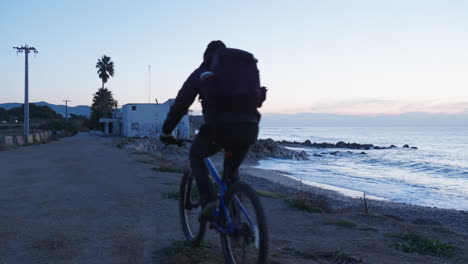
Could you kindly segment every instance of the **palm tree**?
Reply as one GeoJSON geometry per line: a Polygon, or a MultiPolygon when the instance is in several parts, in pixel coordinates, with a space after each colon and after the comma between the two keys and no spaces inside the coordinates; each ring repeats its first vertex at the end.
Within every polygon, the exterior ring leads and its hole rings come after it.
{"type": "Polygon", "coordinates": [[[104,84],[107,82],[110,77],[113,77],[114,73],[114,62],[112,62],[110,57],[109,56],[103,55],[101,59],[98,59],[98,61],[96,65],[98,75],[101,80],[102,78],[102,88],[104,88],[104,84]]]}
{"type": "Polygon", "coordinates": [[[113,98],[112,92],[105,88],[100,88],[93,96],[93,102],[91,108],[92,112],[91,114],[90,123],[92,128],[100,128],[102,131],[102,124],[99,123],[99,119],[103,117],[108,118],[112,116],[112,109],[115,104],[115,100],[113,98]]]}

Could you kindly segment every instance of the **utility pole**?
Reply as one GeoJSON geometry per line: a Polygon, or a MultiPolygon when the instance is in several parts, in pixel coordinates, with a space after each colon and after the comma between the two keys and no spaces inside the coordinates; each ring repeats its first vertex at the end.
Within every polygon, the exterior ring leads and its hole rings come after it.
{"type": "Polygon", "coordinates": [[[151,103],[151,65],[148,65],[148,103],[151,103]]]}
{"type": "Polygon", "coordinates": [[[70,100],[64,100],[62,101],[66,103],[65,111],[66,109],[65,113],[65,115],[66,113],[65,118],[68,119],[68,110],[67,112],[68,108],[67,103],[72,101],[70,100]]]}
{"type": "Polygon", "coordinates": [[[28,54],[33,51],[36,55],[39,52],[33,47],[28,47],[26,44],[25,46],[19,47],[12,47],[17,50],[17,53],[20,53],[24,52],[25,54],[25,93],[24,114],[24,139],[26,143],[30,143],[28,139],[29,137],[29,104],[28,83],[28,54]]]}

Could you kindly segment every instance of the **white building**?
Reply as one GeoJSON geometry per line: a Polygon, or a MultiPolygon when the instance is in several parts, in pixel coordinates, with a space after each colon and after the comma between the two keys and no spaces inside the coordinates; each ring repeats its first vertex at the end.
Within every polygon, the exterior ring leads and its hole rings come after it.
{"type": "MultiPolygon", "coordinates": [[[[161,132],[162,127],[171,106],[174,103],[174,99],[171,99],[162,104],[127,104],[123,106],[121,111],[122,129],[122,135],[125,137],[142,137],[157,138],[161,132]]],[[[190,139],[190,123],[189,116],[185,115],[181,120],[173,131],[173,135],[178,138],[190,139]]]]}

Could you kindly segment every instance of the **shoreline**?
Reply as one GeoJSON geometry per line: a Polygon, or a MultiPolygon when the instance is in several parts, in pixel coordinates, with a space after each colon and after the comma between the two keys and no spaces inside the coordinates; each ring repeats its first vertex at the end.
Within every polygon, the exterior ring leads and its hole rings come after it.
{"type": "MultiPolygon", "coordinates": [[[[260,159],[255,157],[247,157],[240,169],[240,178],[251,186],[257,193],[262,203],[269,231],[270,257],[273,263],[329,263],[340,260],[351,260],[355,263],[380,263],[384,264],[403,263],[425,263],[429,264],[450,263],[460,263],[466,260],[467,232],[468,213],[459,211],[422,207],[367,199],[368,211],[366,212],[363,200],[347,197],[337,192],[304,184],[280,171],[255,168],[260,159]],[[408,236],[417,237],[419,242],[436,243],[434,250],[409,253],[395,247],[406,242],[408,236]]],[[[153,175],[147,179],[165,189],[160,194],[177,192],[181,175],[187,168],[189,147],[164,146],[156,140],[120,140],[114,144],[117,148],[126,149],[129,154],[140,155],[133,159],[152,171],[153,175]]],[[[210,158],[217,168],[222,168],[224,155],[220,152],[210,158]]],[[[171,203],[166,206],[171,213],[178,202],[166,197],[171,203]]],[[[208,241],[218,241],[217,236],[208,236],[208,241]]]]}
{"type": "MultiPolygon", "coordinates": [[[[292,178],[290,173],[274,170],[255,168],[259,163],[262,158],[249,156],[245,159],[240,169],[241,178],[258,190],[272,191],[281,194],[287,198],[306,192],[313,194],[325,195],[327,200],[332,210],[332,214],[338,213],[355,212],[365,214],[364,200],[361,198],[354,198],[346,196],[338,192],[315,186],[308,185],[297,179],[292,178]]],[[[422,206],[384,200],[368,199],[371,197],[366,197],[368,211],[368,215],[380,216],[399,221],[404,224],[426,225],[427,226],[444,227],[461,234],[468,234],[468,212],[454,209],[448,209],[422,206]]],[[[124,140],[114,144],[121,148],[128,148],[142,154],[148,154],[159,160],[166,167],[176,166],[182,169],[186,168],[188,160],[188,146],[181,148],[174,146],[165,146],[156,140],[152,141],[148,140],[124,140]]],[[[220,152],[210,158],[219,169],[223,164],[224,155],[220,152]]]]}
{"type": "MultiPolygon", "coordinates": [[[[351,197],[343,194],[337,191],[307,184],[307,182],[293,178],[292,174],[281,171],[264,169],[255,167],[258,163],[259,159],[247,158],[241,168],[240,172],[243,178],[249,183],[253,184],[256,188],[267,189],[280,193],[289,197],[303,193],[312,193],[325,194],[332,208],[332,213],[339,212],[353,211],[365,213],[364,199],[351,197]]],[[[468,234],[468,211],[424,206],[390,201],[390,200],[374,199],[366,195],[366,201],[369,214],[375,214],[380,215],[400,221],[415,224],[426,225],[443,226],[462,234],[468,234]]]]}

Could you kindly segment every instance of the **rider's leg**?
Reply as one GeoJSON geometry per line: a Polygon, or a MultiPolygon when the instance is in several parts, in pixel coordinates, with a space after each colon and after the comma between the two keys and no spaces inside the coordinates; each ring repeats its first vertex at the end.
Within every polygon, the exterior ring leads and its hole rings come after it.
{"type": "Polygon", "coordinates": [[[227,179],[228,184],[239,180],[238,170],[249,151],[251,145],[255,143],[258,135],[258,125],[251,123],[238,123],[236,124],[230,124],[222,127],[223,135],[217,135],[218,140],[225,149],[224,170],[223,178],[227,179]]]}
{"type": "Polygon", "coordinates": [[[224,161],[224,170],[223,177],[228,184],[229,185],[239,180],[239,175],[238,170],[240,166],[245,158],[250,148],[250,145],[242,145],[234,147],[226,147],[225,150],[226,151],[224,161]]]}
{"type": "Polygon", "coordinates": [[[200,199],[203,206],[208,202],[217,198],[216,193],[214,189],[213,184],[208,174],[208,170],[203,159],[214,154],[220,150],[219,146],[213,143],[212,137],[212,133],[208,127],[202,126],[199,133],[198,133],[193,142],[189,153],[190,159],[191,172],[195,179],[197,183],[200,193],[200,199]]]}

